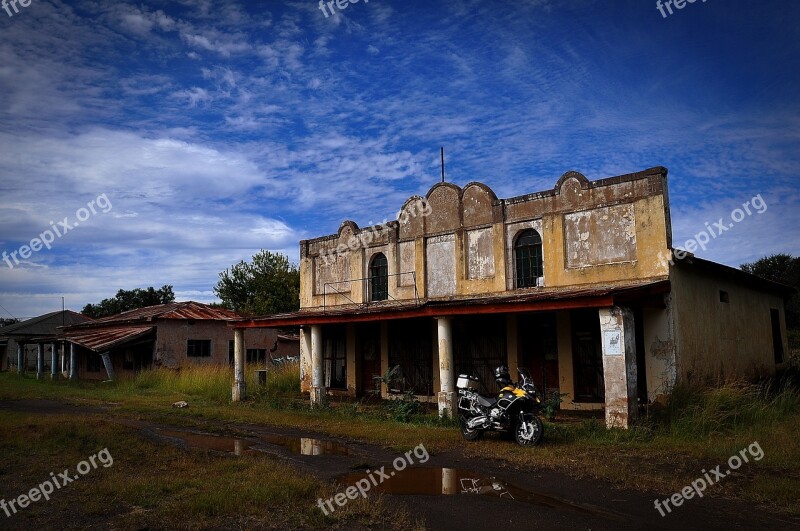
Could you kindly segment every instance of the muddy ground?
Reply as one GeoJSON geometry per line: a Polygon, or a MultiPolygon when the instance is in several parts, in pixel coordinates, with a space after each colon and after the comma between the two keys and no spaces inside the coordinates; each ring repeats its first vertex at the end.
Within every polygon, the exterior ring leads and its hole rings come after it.
{"type": "MultiPolygon", "coordinates": [[[[423,464],[426,452],[421,448],[405,457],[389,449],[356,441],[338,439],[316,433],[269,426],[205,420],[202,431],[138,420],[115,419],[109,414],[107,419],[139,430],[145,436],[164,444],[215,451],[233,456],[245,452],[275,456],[325,481],[338,484],[337,491],[342,492],[358,483],[371,494],[382,492],[390,503],[405,507],[414,517],[421,517],[431,530],[499,529],[509,526],[522,529],[583,529],[587,530],[658,529],[800,529],[800,519],[774,513],[739,501],[717,498],[710,491],[702,498],[694,497],[662,517],[654,506],[654,500],[668,495],[642,492],[633,485],[628,489],[618,489],[600,480],[577,479],[549,470],[519,470],[499,461],[467,459],[460,450],[431,455],[423,464]],[[399,459],[414,464],[397,473],[393,464],[399,459]]],[[[0,409],[39,413],[79,412],[94,413],[103,411],[95,407],[76,406],[45,400],[0,401],[0,409]]]]}

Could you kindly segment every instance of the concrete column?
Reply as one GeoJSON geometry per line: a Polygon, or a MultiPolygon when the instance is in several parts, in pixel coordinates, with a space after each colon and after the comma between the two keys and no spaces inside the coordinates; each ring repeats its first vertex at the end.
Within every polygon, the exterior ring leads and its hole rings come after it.
{"type": "Polygon", "coordinates": [[[75,344],[70,342],[70,349],[69,372],[69,380],[74,381],[78,379],[76,352],[75,344]]]}
{"type": "Polygon", "coordinates": [[[67,343],[66,341],[62,343],[62,353],[60,361],[60,369],[62,376],[67,376],[66,372],[67,370],[66,363],[67,365],[67,343]]]}
{"type": "Polygon", "coordinates": [[[37,380],[44,380],[44,348],[43,344],[39,343],[37,345],[37,380]]]}
{"type": "Polygon", "coordinates": [[[322,331],[320,325],[311,325],[311,344],[312,376],[311,401],[312,405],[319,405],[323,404],[325,395],[323,368],[323,348],[322,331]]]}
{"type": "Polygon", "coordinates": [[[605,392],[605,412],[607,428],[627,428],[635,421],[638,414],[637,401],[637,375],[635,331],[633,313],[629,308],[616,307],[599,309],[605,392]]]}
{"type": "Polygon", "coordinates": [[[440,417],[445,415],[452,417],[455,410],[455,379],[452,343],[451,318],[447,317],[437,317],[438,361],[439,359],[440,390],[438,394],[438,405],[440,417]]]}
{"type": "Polygon", "coordinates": [[[17,348],[18,346],[17,359],[17,370],[18,374],[24,374],[25,368],[24,344],[18,343],[17,348]]]}
{"type": "Polygon", "coordinates": [[[112,363],[110,357],[110,352],[104,352],[101,356],[105,368],[107,373],[108,379],[112,381],[115,380],[115,374],[112,363]]]}
{"type": "Polygon", "coordinates": [[[58,347],[58,343],[54,342],[51,346],[51,380],[58,380],[59,373],[58,372],[59,358],[58,347]]]}
{"type": "Polygon", "coordinates": [[[245,352],[244,329],[234,329],[234,382],[232,392],[232,401],[236,402],[240,401],[246,397],[245,368],[245,352]]]}

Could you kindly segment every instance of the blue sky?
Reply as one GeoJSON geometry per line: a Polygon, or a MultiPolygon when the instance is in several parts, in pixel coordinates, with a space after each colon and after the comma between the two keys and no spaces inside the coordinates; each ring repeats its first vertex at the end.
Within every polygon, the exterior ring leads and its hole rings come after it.
{"type": "Polygon", "coordinates": [[[207,1],[67,2],[34,0],[11,16],[0,10],[0,248],[9,254],[66,217],[87,219],[12,269],[0,261],[0,313],[24,318],[60,308],[62,295],[73,310],[112,295],[119,289],[173,284],[179,300],[211,301],[218,272],[266,247],[298,259],[298,240],[335,232],[344,218],[363,225],[391,219],[408,196],[425,193],[439,178],[439,147],[445,145],[448,180],[462,185],[479,179],[503,198],[551,188],[563,172],[576,169],[593,180],[661,165],[668,168],[675,247],[760,193],[768,209],[747,217],[696,254],[733,266],[776,252],[800,253],[800,195],[797,188],[800,163],[800,3],[785,1],[699,0],[664,18],[652,0],[406,1],[364,0],[325,16],[314,0],[249,2],[207,1]],[[79,211],[104,194],[112,208],[79,211]]]}

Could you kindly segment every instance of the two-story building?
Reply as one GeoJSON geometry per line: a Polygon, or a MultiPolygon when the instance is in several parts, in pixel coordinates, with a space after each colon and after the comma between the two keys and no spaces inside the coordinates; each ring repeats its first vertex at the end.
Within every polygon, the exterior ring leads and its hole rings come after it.
{"type": "Polygon", "coordinates": [[[486,185],[475,181],[462,188],[448,182],[434,185],[425,197],[413,196],[402,206],[397,221],[363,229],[346,220],[336,234],[300,242],[301,308],[296,313],[239,321],[235,328],[301,326],[302,387],[318,403],[327,394],[361,395],[375,388],[375,377],[399,365],[397,381],[381,389],[385,397],[395,389],[437,399],[441,413],[453,411],[458,373],[476,374],[486,392],[496,390],[491,370],[498,365],[528,368],[544,394],[559,391],[567,396],[562,408],[605,409],[607,425],[625,427],[636,417],[638,404],[661,400],[678,380],[730,378],[772,374],[787,350],[783,299],[791,289],[682,252],[678,261],[673,255],[666,168],[657,168],[591,182],[579,172],[564,173],[553,189],[502,200],[486,185]]]}

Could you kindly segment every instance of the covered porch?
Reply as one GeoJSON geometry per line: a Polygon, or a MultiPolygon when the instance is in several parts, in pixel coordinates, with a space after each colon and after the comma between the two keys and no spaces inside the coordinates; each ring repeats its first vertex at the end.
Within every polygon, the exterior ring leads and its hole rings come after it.
{"type": "Polygon", "coordinates": [[[627,427],[637,416],[638,404],[657,400],[674,381],[674,357],[669,306],[669,281],[644,284],[576,290],[537,290],[523,295],[428,301],[413,305],[367,305],[323,311],[306,311],[260,319],[241,320],[234,325],[238,332],[250,327],[301,326],[301,386],[313,403],[322,404],[326,396],[357,396],[379,392],[384,399],[408,391],[423,400],[436,401],[441,415],[453,415],[456,401],[455,379],[460,372],[478,376],[482,392],[491,393],[498,391],[491,372],[499,364],[507,365],[515,378],[517,366],[528,368],[544,398],[558,391],[564,396],[563,409],[604,409],[608,427],[627,427]],[[394,377],[387,382],[377,379],[396,366],[394,377]]]}

